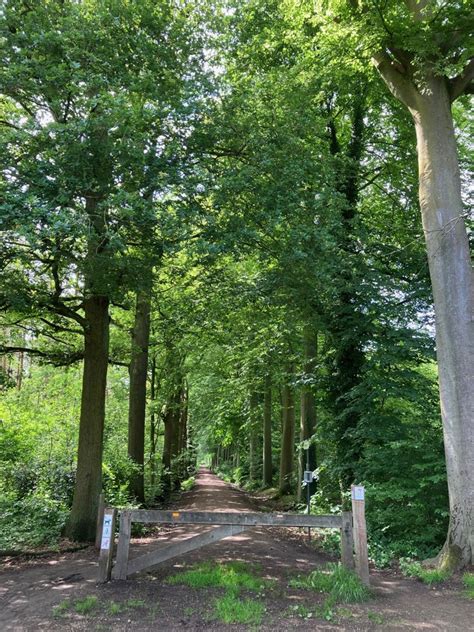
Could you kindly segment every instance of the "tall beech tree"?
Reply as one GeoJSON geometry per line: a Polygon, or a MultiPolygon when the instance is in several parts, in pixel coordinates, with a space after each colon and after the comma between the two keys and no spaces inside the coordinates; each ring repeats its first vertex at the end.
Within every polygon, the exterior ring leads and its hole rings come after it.
{"type": "Polygon", "coordinates": [[[446,542],[437,559],[440,568],[451,569],[467,565],[474,561],[474,406],[474,276],[471,264],[461,187],[461,180],[452,110],[452,103],[462,95],[474,92],[474,63],[470,38],[473,24],[472,7],[469,2],[453,0],[442,3],[435,0],[413,0],[368,3],[350,0],[346,2],[329,3],[331,11],[326,13],[321,3],[313,14],[316,27],[334,45],[342,36],[346,38],[345,53],[359,64],[371,60],[393,96],[403,104],[411,115],[416,132],[419,176],[419,199],[434,301],[440,397],[448,479],[450,510],[450,522],[446,542]]]}

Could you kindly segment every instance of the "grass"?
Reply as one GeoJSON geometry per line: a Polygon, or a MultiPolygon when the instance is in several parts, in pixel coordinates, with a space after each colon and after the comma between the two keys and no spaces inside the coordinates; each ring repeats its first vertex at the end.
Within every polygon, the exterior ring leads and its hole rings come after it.
{"type": "Polygon", "coordinates": [[[166,582],[172,585],[183,584],[195,588],[202,588],[213,587],[229,589],[237,591],[241,589],[258,592],[271,585],[270,581],[254,576],[252,566],[243,562],[231,562],[224,564],[217,564],[207,562],[193,566],[190,570],[180,572],[168,578],[166,582]]]}
{"type": "Polygon", "coordinates": [[[172,585],[183,584],[193,588],[224,588],[227,594],[214,600],[212,618],[227,624],[238,623],[260,625],[266,608],[262,602],[251,599],[240,599],[238,595],[240,590],[259,592],[274,583],[254,575],[256,567],[244,562],[231,562],[223,564],[218,564],[210,562],[194,565],[194,566],[169,577],[166,582],[172,585]]]}
{"type": "Polygon", "coordinates": [[[122,611],[123,613],[123,605],[119,603],[112,601],[107,605],[107,610],[108,614],[112,615],[116,615],[121,613],[122,611]]]}
{"type": "Polygon", "coordinates": [[[59,618],[63,616],[64,616],[71,606],[71,604],[69,600],[65,600],[53,607],[53,609],[52,613],[54,618],[59,618]]]}
{"type": "Polygon", "coordinates": [[[130,609],[137,608],[141,608],[146,606],[146,604],[145,600],[139,599],[135,599],[131,598],[124,602],[125,607],[130,609]]]}
{"type": "Polygon", "coordinates": [[[74,603],[74,609],[76,613],[84,615],[89,613],[96,609],[98,604],[98,598],[92,595],[88,595],[82,599],[76,600],[74,603]]]}
{"type": "Polygon", "coordinates": [[[369,611],[367,614],[368,620],[378,625],[381,625],[385,623],[385,621],[384,616],[376,612],[369,611]]]}
{"type": "Polygon", "coordinates": [[[226,624],[231,624],[236,623],[260,625],[262,621],[265,610],[265,606],[262,602],[250,599],[243,600],[238,598],[236,594],[229,592],[224,596],[215,600],[214,605],[215,618],[226,624]]]}
{"type": "MultiPolygon", "coordinates": [[[[95,595],[90,595],[76,601],[66,600],[62,602],[53,608],[53,618],[60,618],[64,616],[73,608],[75,612],[82,615],[86,615],[95,610],[99,605],[99,600],[95,595]]],[[[145,600],[132,598],[122,602],[111,601],[102,605],[108,615],[117,615],[122,613],[127,610],[146,607],[145,600]]]]}
{"type": "Polygon", "coordinates": [[[290,581],[290,586],[294,588],[301,588],[329,594],[334,603],[351,603],[364,601],[370,598],[371,594],[370,589],[364,585],[356,574],[339,564],[329,564],[323,569],[314,571],[304,578],[300,576],[290,581]]]}
{"type": "Polygon", "coordinates": [[[369,588],[363,584],[356,574],[339,564],[332,563],[320,570],[317,570],[304,577],[300,576],[291,580],[289,584],[291,588],[301,588],[307,590],[312,590],[323,593],[328,595],[321,605],[315,610],[318,616],[327,621],[331,621],[338,616],[341,616],[336,606],[339,603],[352,603],[365,601],[371,597],[371,592],[369,588]]]}
{"type": "Polygon", "coordinates": [[[465,573],[462,578],[463,584],[465,588],[466,589],[464,594],[470,599],[474,599],[474,573],[465,573]]]}
{"type": "Polygon", "coordinates": [[[419,562],[400,559],[400,568],[403,574],[410,577],[416,577],[426,584],[431,585],[443,582],[449,577],[449,573],[438,569],[431,569],[423,567],[419,562]]]}

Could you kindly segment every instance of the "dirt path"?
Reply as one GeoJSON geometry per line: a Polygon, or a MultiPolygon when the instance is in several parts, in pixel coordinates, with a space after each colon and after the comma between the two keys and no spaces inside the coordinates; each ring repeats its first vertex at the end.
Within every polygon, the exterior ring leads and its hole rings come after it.
{"type": "MultiPolygon", "coordinates": [[[[95,585],[97,553],[92,549],[33,562],[19,561],[4,565],[0,573],[0,631],[73,630],[107,630],[111,631],[140,630],[248,630],[248,626],[227,626],[210,619],[213,600],[223,592],[218,589],[196,589],[165,584],[164,579],[184,566],[210,559],[220,562],[240,560],[259,564],[261,576],[275,580],[275,587],[259,598],[265,602],[266,614],[260,630],[356,630],[474,631],[474,604],[463,597],[459,585],[453,582],[442,588],[430,588],[414,580],[408,580],[387,572],[372,572],[371,579],[375,597],[368,603],[347,606],[331,622],[316,618],[305,620],[291,615],[298,604],[313,612],[323,601],[323,595],[288,588],[288,579],[299,573],[306,573],[329,560],[327,556],[317,552],[302,539],[277,529],[252,529],[161,565],[151,572],[143,573],[125,582],[112,582],[104,586],[95,585]],[[53,608],[62,607],[88,596],[96,597],[98,605],[86,614],[79,614],[70,608],[53,616],[53,608]]],[[[200,470],[194,490],[183,495],[177,506],[182,509],[246,512],[259,510],[251,498],[223,482],[206,470],[200,470]]],[[[158,537],[133,539],[132,556],[148,551],[171,539],[186,538],[207,528],[188,525],[163,530],[158,537]]]]}

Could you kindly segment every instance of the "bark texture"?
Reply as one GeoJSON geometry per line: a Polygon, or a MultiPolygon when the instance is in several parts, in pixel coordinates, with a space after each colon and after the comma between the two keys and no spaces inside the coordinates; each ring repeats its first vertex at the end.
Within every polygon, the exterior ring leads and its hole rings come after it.
{"type": "Polygon", "coordinates": [[[69,538],[80,541],[93,541],[95,537],[98,501],[102,485],[102,456],[106,385],[108,358],[109,324],[108,298],[101,296],[94,296],[84,299],[84,313],[87,323],[85,333],[83,374],[77,469],[73,501],[66,532],[69,538]]]}
{"type": "Polygon", "coordinates": [[[450,502],[450,522],[447,540],[439,559],[440,565],[449,569],[474,563],[474,281],[463,211],[457,151],[448,91],[443,78],[431,77],[425,95],[420,98],[417,109],[413,114],[417,136],[419,171],[419,195],[433,294],[436,322],[436,337],[441,410],[442,415],[450,502]]]}

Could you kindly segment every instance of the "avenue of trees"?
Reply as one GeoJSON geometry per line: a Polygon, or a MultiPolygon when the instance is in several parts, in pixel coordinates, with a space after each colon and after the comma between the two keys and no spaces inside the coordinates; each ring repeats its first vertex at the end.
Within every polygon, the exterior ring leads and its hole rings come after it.
{"type": "Polygon", "coordinates": [[[248,0],[239,3],[192,0],[49,0],[39,3],[4,0],[0,14],[0,232],[0,508],[3,533],[0,550],[54,542],[61,532],[72,540],[93,541],[100,492],[110,504],[157,506],[194,474],[196,462],[204,460],[222,476],[255,491],[265,488],[292,510],[302,509],[306,492],[300,483],[307,464],[314,473],[312,511],[336,511],[347,503],[351,483],[366,485],[371,557],[382,564],[397,556],[435,557],[435,564],[448,571],[474,563],[474,286],[470,254],[469,171],[472,166],[472,8],[468,1],[248,0]]]}

